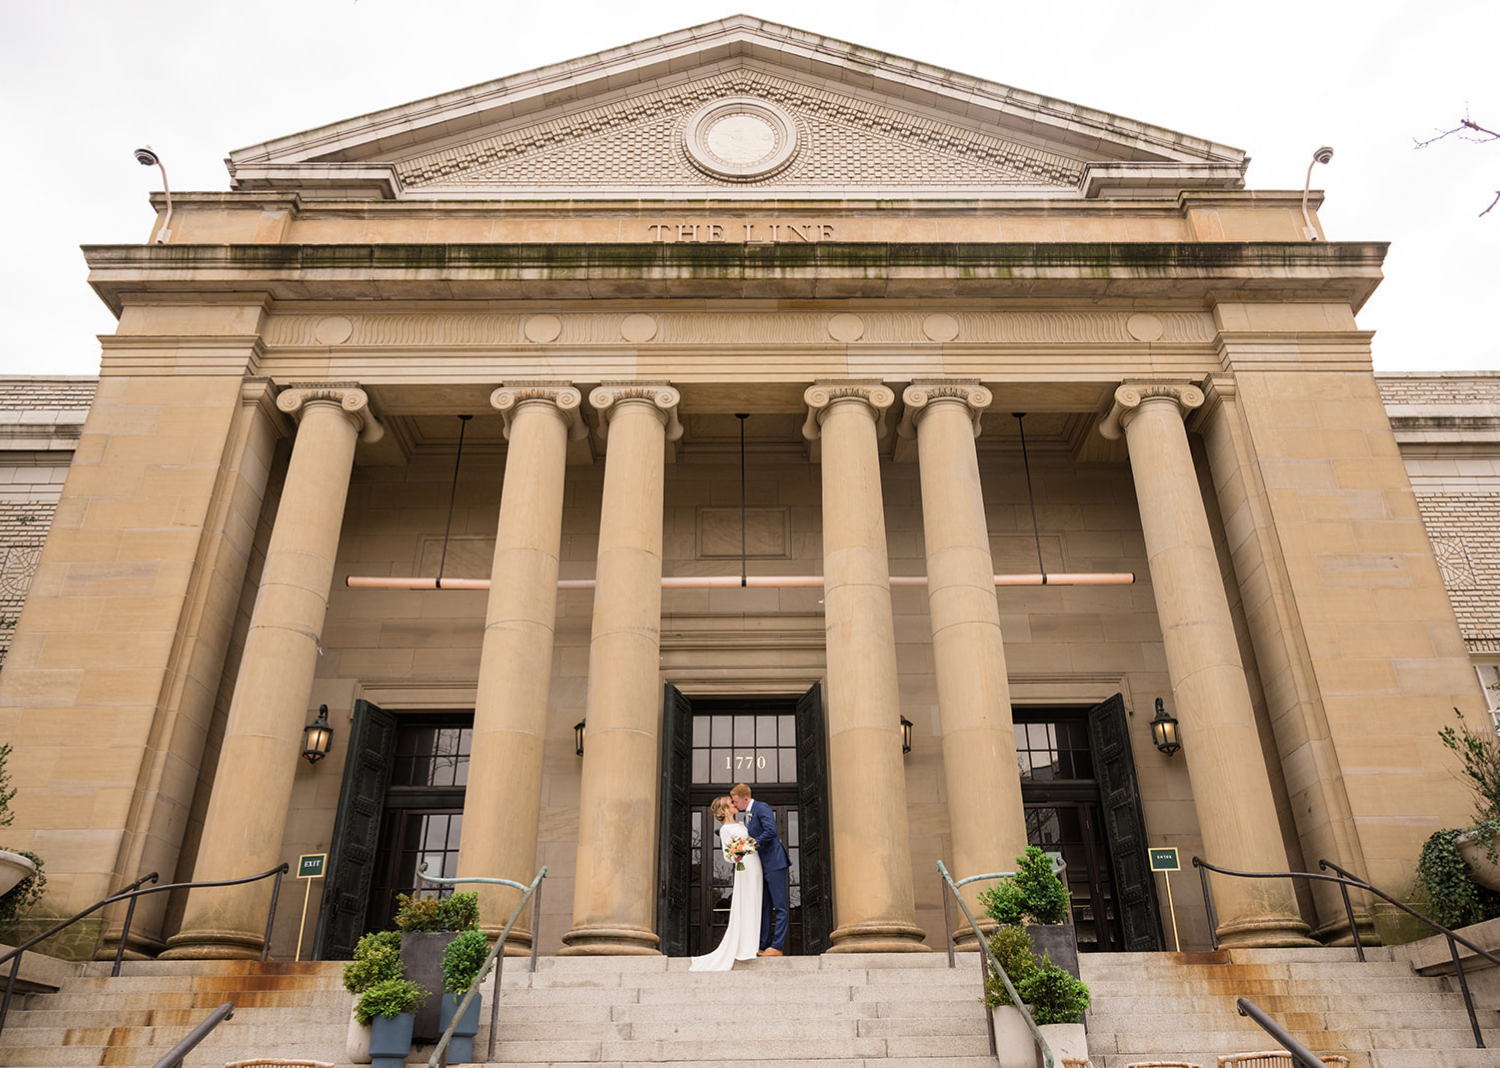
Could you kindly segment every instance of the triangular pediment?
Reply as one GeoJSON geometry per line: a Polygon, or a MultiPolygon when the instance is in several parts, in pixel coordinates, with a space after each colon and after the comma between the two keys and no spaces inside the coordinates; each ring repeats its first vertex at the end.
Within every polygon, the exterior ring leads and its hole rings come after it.
{"type": "Polygon", "coordinates": [[[729,19],[233,152],[229,162],[238,189],[294,189],[312,196],[382,196],[403,199],[597,197],[825,198],[1160,195],[1176,188],[1238,188],[1247,159],[1236,149],[743,16],[729,19]]]}

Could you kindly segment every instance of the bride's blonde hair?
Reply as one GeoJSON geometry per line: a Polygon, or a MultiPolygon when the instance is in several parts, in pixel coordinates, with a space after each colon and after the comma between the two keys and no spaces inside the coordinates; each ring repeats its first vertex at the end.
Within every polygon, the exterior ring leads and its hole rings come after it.
{"type": "Polygon", "coordinates": [[[731,798],[727,796],[723,796],[714,799],[709,806],[714,818],[721,823],[728,822],[730,815],[734,810],[731,798]]]}

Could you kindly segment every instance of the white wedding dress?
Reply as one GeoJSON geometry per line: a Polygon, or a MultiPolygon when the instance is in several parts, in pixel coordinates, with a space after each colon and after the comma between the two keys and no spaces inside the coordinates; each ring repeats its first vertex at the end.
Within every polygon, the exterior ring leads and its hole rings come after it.
{"type": "MultiPolygon", "coordinates": [[[[735,870],[728,927],[718,947],[709,954],[692,958],[689,971],[729,971],[735,960],[755,959],[759,948],[763,886],[763,871],[758,854],[750,854],[743,859],[744,870],[735,870]]],[[[724,858],[723,848],[731,839],[749,836],[746,828],[739,823],[727,822],[718,831],[720,842],[718,857],[724,858]]]]}

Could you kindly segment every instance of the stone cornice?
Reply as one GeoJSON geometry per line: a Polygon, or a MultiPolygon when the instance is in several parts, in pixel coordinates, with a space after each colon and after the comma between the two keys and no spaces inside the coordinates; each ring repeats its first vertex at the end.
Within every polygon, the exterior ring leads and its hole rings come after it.
{"type": "Polygon", "coordinates": [[[581,440],[587,436],[588,427],[581,413],[582,393],[569,383],[549,380],[519,380],[508,383],[492,392],[490,404],[502,414],[504,438],[509,441],[512,420],[522,404],[542,401],[555,407],[562,417],[568,429],[568,437],[572,440],[581,440]]]}
{"type": "Polygon", "coordinates": [[[368,395],[354,382],[292,382],[281,390],[276,397],[276,405],[279,410],[292,416],[300,422],[308,405],[316,403],[331,403],[337,405],[359,432],[361,443],[374,444],[384,436],[384,428],[370,409],[368,395]]]}
{"type": "Polygon", "coordinates": [[[684,429],[678,419],[679,392],[666,382],[605,382],[590,392],[590,403],[600,414],[599,434],[601,438],[607,438],[609,423],[622,405],[629,402],[646,402],[657,410],[666,427],[666,440],[673,443],[682,437],[684,429]]]}
{"type": "Polygon", "coordinates": [[[975,379],[950,379],[946,380],[917,380],[903,391],[904,410],[896,431],[901,437],[911,439],[917,437],[917,425],[934,403],[953,401],[963,404],[972,423],[975,438],[980,436],[982,415],[993,399],[991,392],[975,379]]]}
{"type": "Polygon", "coordinates": [[[1196,386],[1189,383],[1162,381],[1135,381],[1122,384],[1116,391],[1113,406],[1099,427],[1101,435],[1110,440],[1118,440],[1134,415],[1143,403],[1155,399],[1168,399],[1175,403],[1183,416],[1204,404],[1204,393],[1196,386]]]}
{"type": "Polygon", "coordinates": [[[803,428],[803,436],[811,442],[819,439],[821,424],[835,403],[847,401],[858,401],[869,407],[875,416],[877,437],[885,437],[885,413],[895,400],[895,391],[878,381],[870,379],[821,380],[805,390],[804,400],[807,405],[807,413],[803,428]]]}
{"type": "Polygon", "coordinates": [[[1170,299],[1181,305],[1230,286],[1245,299],[1347,302],[1357,310],[1378,284],[1387,245],[1380,243],[849,243],[832,241],[815,244],[646,243],[632,244],[133,245],[84,247],[92,286],[117,314],[126,294],[262,291],[279,300],[383,298],[414,300],[596,299],[639,294],[643,283],[660,297],[813,299],[975,297],[1093,297],[1170,299]]]}

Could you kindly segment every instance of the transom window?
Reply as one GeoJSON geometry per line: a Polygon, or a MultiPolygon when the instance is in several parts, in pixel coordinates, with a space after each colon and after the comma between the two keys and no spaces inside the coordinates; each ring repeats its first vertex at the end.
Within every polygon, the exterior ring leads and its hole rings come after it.
{"type": "Polygon", "coordinates": [[[705,714],[693,716],[692,781],[696,784],[792,784],[797,782],[795,716],[790,714],[705,714]]]}
{"type": "Polygon", "coordinates": [[[1036,783],[1063,780],[1091,780],[1095,777],[1086,720],[1060,718],[1052,721],[1014,724],[1015,744],[1020,776],[1023,783],[1036,783]]]}

